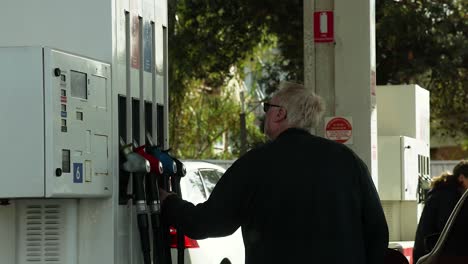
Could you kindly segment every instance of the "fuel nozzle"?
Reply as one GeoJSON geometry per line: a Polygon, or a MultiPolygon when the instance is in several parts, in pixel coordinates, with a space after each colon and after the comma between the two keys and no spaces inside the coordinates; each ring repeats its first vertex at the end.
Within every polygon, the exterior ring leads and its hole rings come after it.
{"type": "Polygon", "coordinates": [[[137,224],[140,235],[140,241],[144,264],[151,264],[151,246],[149,232],[149,226],[147,212],[148,212],[145,197],[145,190],[144,183],[145,175],[151,171],[151,166],[150,161],[137,152],[138,148],[133,151],[135,145],[131,144],[124,144],[122,137],[120,140],[121,151],[126,160],[122,165],[123,168],[126,172],[133,173],[133,196],[132,198],[135,206],[137,217],[137,224]]]}
{"type": "Polygon", "coordinates": [[[131,144],[127,144],[125,145],[121,145],[121,150],[124,155],[126,159],[126,160],[122,165],[124,170],[131,173],[146,173],[150,172],[151,169],[150,162],[145,158],[139,154],[133,151],[133,145],[131,144]]]}
{"type": "MultiPolygon", "coordinates": [[[[170,174],[170,178],[172,190],[174,192],[182,199],[181,187],[180,182],[182,177],[186,176],[186,169],[184,165],[180,160],[173,157],[169,154],[169,150],[163,151],[159,150],[158,154],[161,159],[166,162],[163,162],[169,170],[170,174]],[[169,169],[172,168],[172,170],[169,169]]],[[[177,264],[184,264],[185,244],[184,245],[185,238],[183,228],[180,226],[176,226],[177,231],[177,264]]]]}
{"type": "MultiPolygon", "coordinates": [[[[163,190],[164,189],[167,191],[171,191],[175,192],[178,196],[182,198],[180,183],[180,179],[186,175],[186,170],[184,164],[179,160],[169,155],[169,149],[163,150],[157,146],[147,146],[147,152],[158,159],[162,164],[164,172],[161,178],[163,190]],[[170,181],[170,188],[169,188],[169,179],[170,181]]],[[[185,259],[184,255],[185,247],[184,240],[185,242],[184,233],[180,225],[177,229],[177,253],[178,251],[177,259],[179,264],[183,264],[185,259]]],[[[164,223],[163,232],[167,241],[168,235],[168,224],[164,223]]],[[[166,246],[164,254],[170,257],[170,249],[166,246]]],[[[147,135],[150,140],[151,138],[147,135]]]]}
{"type": "Polygon", "coordinates": [[[167,224],[161,217],[161,211],[159,195],[159,186],[158,181],[162,182],[164,187],[163,188],[167,190],[167,175],[168,171],[164,168],[164,163],[161,161],[160,156],[155,154],[153,150],[156,148],[152,144],[151,138],[148,134],[150,145],[146,146],[141,146],[135,149],[135,151],[150,162],[151,166],[151,172],[146,176],[147,200],[150,210],[153,240],[153,259],[155,263],[172,263],[171,258],[171,254],[168,241],[169,241],[169,229],[167,224]]]}
{"type": "Polygon", "coordinates": [[[147,193],[146,191],[147,198],[147,202],[151,212],[159,213],[160,211],[159,191],[158,188],[157,179],[162,176],[164,171],[162,162],[156,157],[150,154],[145,151],[145,146],[141,146],[137,148],[134,151],[150,162],[150,172],[146,178],[146,183],[147,193]]]}
{"type": "Polygon", "coordinates": [[[172,157],[172,158],[176,164],[176,176],[182,178],[180,177],[184,177],[186,174],[186,170],[185,166],[179,159],[172,157]]]}
{"type": "Polygon", "coordinates": [[[178,168],[176,163],[171,156],[167,153],[169,151],[164,151],[162,150],[158,147],[149,147],[148,149],[148,153],[157,158],[161,161],[163,168],[164,173],[166,173],[172,175],[176,173],[178,168]]]}
{"type": "Polygon", "coordinates": [[[138,147],[135,149],[135,153],[139,153],[138,154],[149,162],[150,168],[148,172],[154,173],[157,175],[162,175],[164,171],[163,165],[161,161],[155,156],[150,154],[145,151],[145,145],[138,147]]]}

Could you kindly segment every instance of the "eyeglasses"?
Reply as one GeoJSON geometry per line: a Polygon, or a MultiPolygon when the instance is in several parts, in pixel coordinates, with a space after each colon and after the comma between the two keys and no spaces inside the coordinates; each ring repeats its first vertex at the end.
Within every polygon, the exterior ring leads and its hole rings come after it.
{"type": "Polygon", "coordinates": [[[264,102],[263,105],[263,109],[265,113],[272,107],[281,107],[283,106],[267,103],[268,102],[264,102]]]}

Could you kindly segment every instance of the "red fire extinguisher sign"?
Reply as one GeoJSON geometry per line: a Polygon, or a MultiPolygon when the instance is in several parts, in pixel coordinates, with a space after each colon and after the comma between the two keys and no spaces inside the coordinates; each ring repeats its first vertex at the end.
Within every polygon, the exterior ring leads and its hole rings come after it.
{"type": "Polygon", "coordinates": [[[314,42],[333,42],[334,40],[334,30],[333,11],[317,11],[319,12],[314,12],[314,42]]]}

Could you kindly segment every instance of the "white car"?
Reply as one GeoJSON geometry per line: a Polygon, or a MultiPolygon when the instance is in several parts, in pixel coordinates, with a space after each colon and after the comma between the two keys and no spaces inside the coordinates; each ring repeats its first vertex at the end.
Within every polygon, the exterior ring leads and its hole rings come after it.
{"type": "MultiPolygon", "coordinates": [[[[243,264],[245,259],[244,246],[242,238],[241,230],[240,228],[230,236],[217,238],[211,238],[200,240],[193,240],[187,237],[185,239],[185,243],[186,247],[184,255],[184,264],[243,264]]],[[[217,165],[211,163],[198,161],[182,161],[186,168],[187,172],[186,176],[181,179],[181,190],[183,199],[191,202],[196,205],[207,200],[217,182],[224,173],[225,169],[217,165]]],[[[172,263],[177,264],[177,246],[175,242],[171,244],[171,251],[172,263]]],[[[171,238],[176,236],[175,231],[171,229],[171,238]]]]}

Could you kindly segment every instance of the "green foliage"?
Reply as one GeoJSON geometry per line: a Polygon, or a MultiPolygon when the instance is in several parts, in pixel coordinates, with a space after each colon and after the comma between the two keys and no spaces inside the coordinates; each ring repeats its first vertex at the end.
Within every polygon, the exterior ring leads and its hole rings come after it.
{"type": "MultiPolygon", "coordinates": [[[[178,157],[185,158],[201,159],[214,158],[231,159],[239,156],[239,145],[240,123],[239,119],[240,105],[233,99],[234,95],[231,91],[216,94],[197,88],[200,87],[200,83],[194,83],[187,91],[186,95],[180,105],[178,111],[171,112],[172,116],[170,120],[174,135],[171,142],[172,148],[178,157]],[[227,150],[220,152],[215,152],[214,144],[223,140],[227,150]]],[[[247,115],[247,124],[248,138],[249,142],[262,140],[263,135],[260,132],[258,128],[253,125],[253,115],[247,115]]]]}
{"type": "Polygon", "coordinates": [[[284,68],[287,64],[286,59],[278,48],[278,39],[276,35],[270,34],[263,43],[259,43],[253,50],[251,54],[242,62],[240,63],[240,67],[246,69],[245,76],[251,84],[252,88],[260,91],[266,97],[270,94],[277,88],[280,81],[286,79],[290,79],[287,72],[284,68]]]}
{"type": "Polygon", "coordinates": [[[229,68],[244,57],[264,36],[264,26],[254,23],[255,17],[242,5],[242,1],[204,1],[178,0],[174,11],[177,18],[174,22],[172,34],[169,35],[170,51],[171,86],[176,90],[182,90],[186,88],[185,80],[201,80],[203,85],[218,89],[222,87],[229,75],[229,68]]]}
{"type": "Polygon", "coordinates": [[[263,0],[256,1],[240,0],[235,1],[207,0],[203,1],[187,0],[174,0],[169,2],[169,70],[170,76],[169,83],[173,93],[183,93],[187,85],[186,80],[201,80],[207,86],[217,89],[221,87],[229,74],[229,67],[244,59],[258,43],[263,43],[270,33],[281,35],[282,39],[278,43],[278,48],[287,53],[282,66],[290,79],[302,80],[302,38],[302,1],[296,0],[285,1],[263,0]]]}
{"type": "MultiPolygon", "coordinates": [[[[171,147],[178,152],[179,156],[186,158],[213,158],[217,155],[213,151],[213,145],[223,137],[227,140],[237,138],[233,143],[234,147],[231,152],[222,153],[223,158],[229,158],[238,153],[239,127],[239,116],[240,110],[239,103],[234,101],[228,93],[219,92],[227,86],[227,81],[233,77],[229,70],[234,65],[245,57],[257,43],[262,42],[265,32],[265,28],[260,22],[260,18],[247,9],[242,1],[207,1],[175,0],[169,2],[169,76],[170,98],[170,131],[171,147]]],[[[249,126],[248,135],[259,135],[258,128],[249,126]]]]}
{"type": "MultiPolygon", "coordinates": [[[[293,14],[301,19],[292,22],[302,27],[302,1],[294,0],[286,2],[266,1],[213,1],[174,0],[169,2],[169,76],[170,98],[170,131],[171,147],[184,157],[197,158],[215,155],[206,144],[212,144],[218,140],[223,131],[229,131],[228,136],[232,140],[233,154],[238,153],[239,141],[232,139],[239,138],[238,125],[238,108],[228,106],[233,103],[226,98],[220,99],[220,91],[226,87],[227,81],[233,77],[229,70],[231,66],[239,64],[245,60],[260,43],[268,43],[271,32],[281,32],[289,37],[280,42],[278,46],[301,47],[296,50],[291,50],[291,53],[302,53],[302,31],[287,31],[282,24],[293,14]],[[210,110],[217,100],[221,100],[223,108],[210,110]],[[204,143],[195,142],[189,135],[196,137],[204,143]],[[217,114],[224,123],[218,123],[217,114]]],[[[248,142],[252,143],[263,140],[257,127],[253,125],[254,117],[250,114],[247,118],[248,132],[248,142]]],[[[293,62],[298,60],[302,60],[302,56],[289,56],[280,66],[285,69],[298,69],[303,67],[293,62]]],[[[296,72],[302,76],[302,71],[291,71],[289,78],[298,78],[296,72]]]]}

